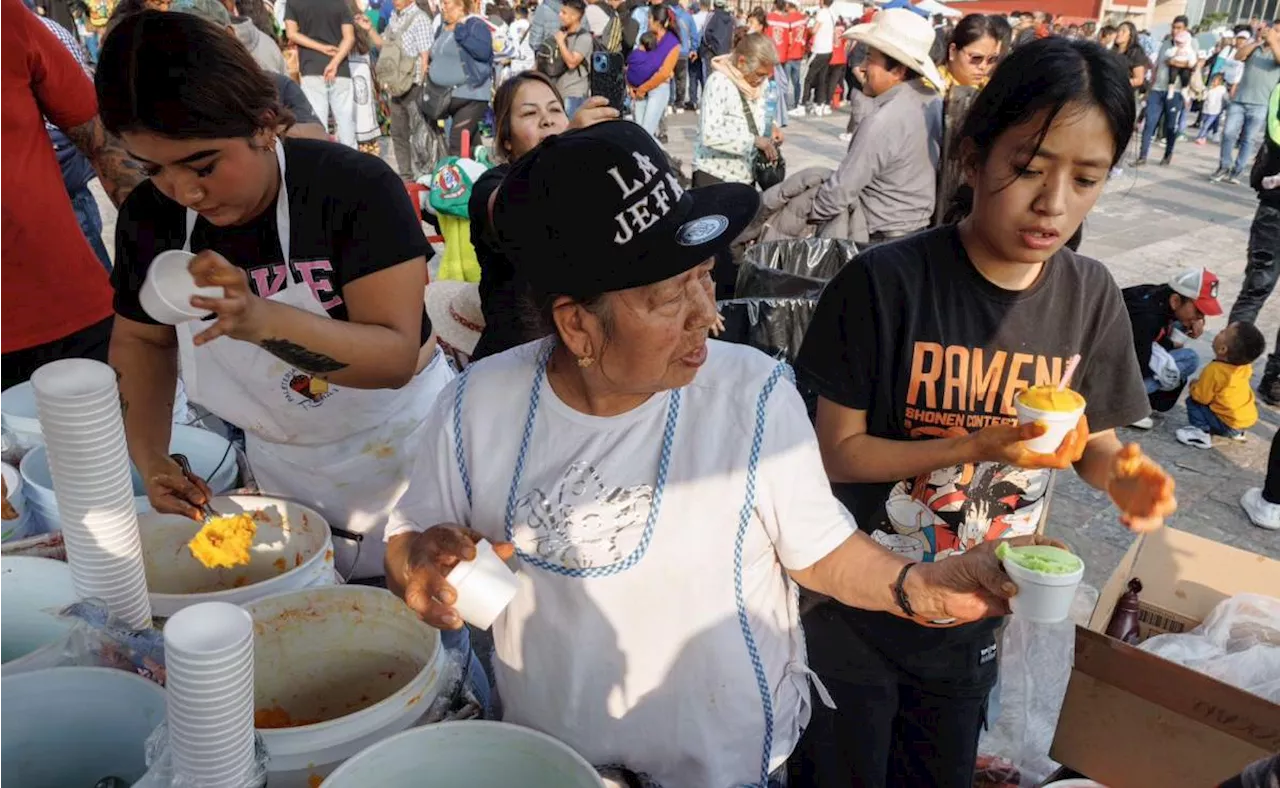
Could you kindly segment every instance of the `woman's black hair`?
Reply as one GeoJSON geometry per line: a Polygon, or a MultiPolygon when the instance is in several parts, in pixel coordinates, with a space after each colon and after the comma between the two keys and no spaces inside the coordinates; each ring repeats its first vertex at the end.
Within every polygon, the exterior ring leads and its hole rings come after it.
{"type": "Polygon", "coordinates": [[[263,129],[292,125],[293,117],[282,105],[274,84],[245,48],[231,33],[192,14],[148,10],[123,18],[104,41],[95,78],[100,118],[111,133],[141,130],[176,139],[210,139],[248,137],[263,129]]]}
{"type": "Polygon", "coordinates": [[[966,15],[957,23],[948,40],[948,48],[953,45],[958,51],[984,38],[990,37],[997,42],[1001,42],[1001,31],[994,21],[996,17],[975,13],[966,15]]]}
{"type": "Polygon", "coordinates": [[[669,32],[676,32],[676,18],[674,13],[668,5],[664,3],[650,6],[650,19],[654,22],[656,22],[669,32]]]}
{"type": "Polygon", "coordinates": [[[1127,45],[1122,52],[1126,54],[1134,47],[1140,47],[1139,36],[1136,26],[1132,22],[1124,21],[1116,26],[1117,36],[1120,29],[1127,29],[1129,32],[1129,40],[1127,45]]]}
{"type": "MultiPolygon", "coordinates": [[[[1037,147],[1053,123],[1064,111],[1070,113],[1079,108],[1096,107],[1104,114],[1111,132],[1113,145],[1112,166],[1120,161],[1131,138],[1135,120],[1135,101],[1124,59],[1091,41],[1051,37],[1030,42],[1016,49],[997,66],[988,84],[976,97],[964,121],[959,137],[974,158],[972,165],[983,165],[1000,137],[1010,129],[1032,121],[1041,113],[1045,113],[1037,138],[1037,147]]],[[[972,208],[972,190],[961,186],[947,213],[949,219],[962,217],[972,208]]]]}

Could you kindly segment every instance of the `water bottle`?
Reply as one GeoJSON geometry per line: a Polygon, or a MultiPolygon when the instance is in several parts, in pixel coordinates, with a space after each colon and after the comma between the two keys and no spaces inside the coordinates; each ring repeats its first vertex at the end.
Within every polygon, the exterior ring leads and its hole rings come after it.
{"type": "Polygon", "coordinates": [[[765,95],[766,99],[765,106],[765,123],[763,132],[763,136],[767,138],[771,137],[774,123],[777,115],[778,101],[778,91],[776,81],[770,78],[765,95]]]}

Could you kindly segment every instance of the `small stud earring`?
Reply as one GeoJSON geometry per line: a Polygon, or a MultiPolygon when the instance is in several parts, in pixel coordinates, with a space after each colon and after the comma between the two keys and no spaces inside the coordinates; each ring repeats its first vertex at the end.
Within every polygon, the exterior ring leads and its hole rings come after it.
{"type": "Polygon", "coordinates": [[[595,361],[592,357],[589,356],[577,357],[577,363],[580,368],[587,368],[593,365],[595,361]]]}

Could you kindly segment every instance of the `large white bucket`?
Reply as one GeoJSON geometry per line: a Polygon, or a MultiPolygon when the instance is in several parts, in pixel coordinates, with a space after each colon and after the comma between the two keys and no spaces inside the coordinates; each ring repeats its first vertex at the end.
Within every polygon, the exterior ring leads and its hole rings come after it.
{"type": "Polygon", "coordinates": [[[60,661],[63,641],[72,624],[57,615],[58,611],[78,600],[67,563],[45,558],[10,556],[0,560],[0,650],[3,654],[3,666],[0,670],[5,676],[55,665],[60,661]]]}
{"type": "Polygon", "coordinates": [[[159,686],[130,672],[104,668],[67,667],[42,670],[4,678],[0,683],[0,692],[3,696],[2,719],[4,734],[0,739],[0,772],[3,785],[25,788],[91,788],[104,777],[115,776],[131,784],[145,775],[144,745],[146,739],[165,717],[165,694],[159,686]]]}
{"type": "Polygon", "coordinates": [[[321,788],[418,788],[426,784],[436,788],[472,788],[476,786],[518,786],[522,788],[600,788],[603,784],[596,771],[578,754],[561,742],[537,731],[507,723],[484,721],[463,721],[442,723],[415,728],[376,744],[345,763],[321,784],[321,788]]]}
{"type": "Polygon", "coordinates": [[[20,472],[13,466],[3,462],[0,467],[8,494],[7,499],[16,517],[12,519],[0,520],[0,541],[4,542],[17,541],[25,538],[36,532],[35,518],[26,501],[25,491],[20,472]]]}
{"type": "Polygon", "coordinates": [[[182,516],[149,512],[138,515],[144,561],[153,614],[165,618],[192,604],[216,601],[241,604],[274,594],[335,582],[333,550],[328,523],[320,514],[300,504],[263,496],[226,496],[213,499],[213,507],[221,513],[255,512],[257,530],[248,565],[232,568],[208,569],[192,557],[187,545],[202,525],[182,516]]]}
{"type": "MultiPolygon", "coordinates": [[[[210,488],[216,493],[223,492],[234,486],[238,473],[235,449],[227,439],[206,430],[174,424],[169,451],[186,455],[195,473],[208,481],[210,488]]],[[[30,451],[23,459],[20,466],[27,500],[33,512],[47,530],[60,530],[61,526],[45,446],[40,446],[30,451]]],[[[137,470],[131,466],[131,476],[136,507],[139,513],[151,511],[151,507],[145,492],[144,482],[137,470]]]]}
{"type": "MultiPolygon", "coordinates": [[[[255,705],[259,718],[259,729],[269,754],[269,784],[274,788],[309,788],[349,757],[411,725],[427,711],[437,694],[448,689],[441,684],[447,662],[438,632],[421,621],[400,600],[385,590],[362,586],[340,586],[276,595],[244,606],[255,619],[255,705]],[[282,711],[293,721],[321,720],[297,727],[261,727],[270,723],[267,718],[282,711]]],[[[365,786],[383,785],[377,780],[365,786]]]]}

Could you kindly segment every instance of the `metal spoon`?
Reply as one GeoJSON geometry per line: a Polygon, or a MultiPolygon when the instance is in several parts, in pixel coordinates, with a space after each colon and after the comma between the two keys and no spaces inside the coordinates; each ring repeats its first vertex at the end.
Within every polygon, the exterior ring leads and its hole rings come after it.
{"type": "MultiPolygon", "coordinates": [[[[171,457],[179,466],[182,472],[189,482],[198,485],[198,478],[194,473],[186,456],[182,454],[172,454],[171,457]]],[[[222,516],[218,511],[213,508],[210,501],[206,500],[206,502],[202,508],[202,513],[203,523],[207,524],[210,520],[222,516]]]]}

